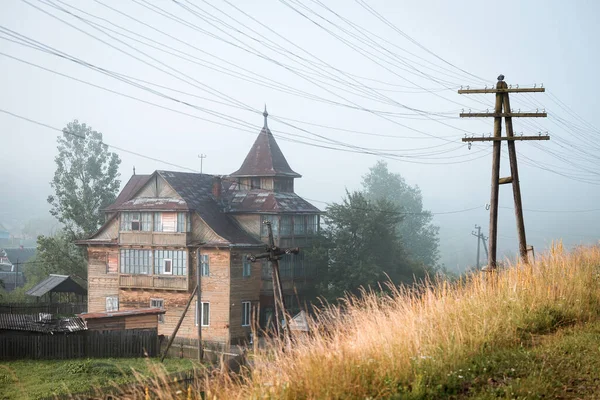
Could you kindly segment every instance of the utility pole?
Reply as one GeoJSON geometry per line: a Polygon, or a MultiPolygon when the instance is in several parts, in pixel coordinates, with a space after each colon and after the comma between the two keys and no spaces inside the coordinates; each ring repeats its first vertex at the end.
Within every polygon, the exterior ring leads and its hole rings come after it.
{"type": "Polygon", "coordinates": [[[477,235],[473,230],[472,235],[477,236],[477,252],[476,265],[476,269],[479,270],[480,254],[480,241],[481,231],[481,227],[476,224],[475,227],[477,230],[477,235]]]}
{"type": "Polygon", "coordinates": [[[489,260],[488,253],[488,251],[486,247],[486,242],[485,242],[487,238],[481,233],[481,227],[476,224],[475,227],[477,229],[477,233],[474,232],[476,231],[472,231],[472,235],[477,237],[477,260],[476,267],[479,271],[480,253],[480,241],[483,242],[483,249],[485,250],[486,256],[486,260],[489,260]]]}
{"type": "Polygon", "coordinates": [[[470,143],[480,141],[493,141],[492,175],[490,203],[489,264],[490,269],[495,269],[497,265],[497,241],[498,203],[499,185],[512,183],[519,242],[519,251],[522,262],[528,263],[528,258],[518,169],[515,144],[516,140],[549,140],[549,136],[514,136],[512,121],[512,117],[547,117],[546,112],[520,112],[514,113],[510,107],[509,93],[538,92],[545,92],[545,87],[523,88],[508,86],[504,80],[504,75],[500,75],[495,88],[457,90],[459,94],[473,94],[492,93],[496,94],[495,108],[493,113],[488,112],[482,113],[461,113],[459,117],[494,117],[494,137],[465,137],[461,141],[470,143]],[[509,158],[511,173],[510,177],[500,178],[500,158],[502,141],[506,141],[508,145],[509,158]],[[504,117],[507,132],[505,137],[501,137],[502,123],[504,117]]]}
{"type": "Polygon", "coordinates": [[[271,222],[269,221],[262,222],[267,225],[269,243],[266,247],[266,252],[253,256],[248,256],[248,259],[252,262],[262,259],[266,259],[271,264],[274,296],[274,301],[275,305],[274,310],[276,322],[275,327],[277,335],[282,334],[282,328],[280,325],[282,322],[279,316],[280,312],[288,332],[290,329],[286,311],[285,303],[279,269],[279,261],[283,255],[290,254],[299,254],[299,248],[293,248],[281,249],[275,245],[271,222]]]}
{"type": "Polygon", "coordinates": [[[208,157],[206,156],[208,155],[203,154],[199,154],[201,155],[198,155],[198,157],[201,161],[201,167],[200,172],[202,175],[203,171],[203,159],[208,157]]]}

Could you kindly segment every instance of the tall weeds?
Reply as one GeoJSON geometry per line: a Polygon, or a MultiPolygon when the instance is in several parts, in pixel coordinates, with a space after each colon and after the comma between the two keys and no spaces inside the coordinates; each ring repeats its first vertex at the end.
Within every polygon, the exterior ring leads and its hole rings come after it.
{"type": "Polygon", "coordinates": [[[600,247],[579,248],[567,253],[560,243],[554,245],[549,253],[539,257],[534,265],[513,265],[502,271],[475,274],[454,283],[439,281],[427,283],[417,288],[394,288],[389,296],[367,291],[359,298],[348,298],[341,307],[327,307],[316,315],[307,337],[295,337],[291,346],[279,342],[273,345],[284,350],[260,350],[253,356],[253,368],[240,375],[217,374],[204,382],[207,399],[300,399],[387,398],[400,394],[407,397],[416,396],[428,383],[428,375],[451,370],[469,357],[496,348],[526,343],[537,335],[547,333],[564,325],[589,321],[600,316],[600,247]]]}

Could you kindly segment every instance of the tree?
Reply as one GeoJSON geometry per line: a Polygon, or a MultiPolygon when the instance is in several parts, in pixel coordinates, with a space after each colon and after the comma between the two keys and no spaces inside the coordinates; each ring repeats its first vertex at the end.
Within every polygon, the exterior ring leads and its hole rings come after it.
{"type": "Polygon", "coordinates": [[[363,178],[363,188],[368,199],[376,201],[386,200],[398,207],[404,213],[404,218],[396,224],[396,229],[402,240],[409,257],[431,268],[435,268],[439,260],[439,227],[432,223],[433,216],[431,212],[423,209],[423,201],[422,194],[418,186],[410,186],[400,174],[392,173],[388,170],[387,163],[383,161],[378,161],[363,178]]]}
{"type": "Polygon", "coordinates": [[[117,154],[108,151],[108,146],[102,143],[102,134],[75,120],[63,128],[63,135],[58,137],[58,154],[55,160],[57,167],[51,185],[56,193],[48,197],[48,201],[52,207],[50,213],[63,224],[64,228],[52,236],[37,236],[37,255],[45,274],[56,273],[87,277],[85,252],[74,244],[75,240],[87,237],[95,233],[104,221],[103,208],[114,202],[120,186],[118,167],[121,161],[117,154]]]}
{"type": "Polygon", "coordinates": [[[408,283],[413,282],[415,276],[423,278],[426,271],[409,260],[397,233],[396,226],[402,219],[397,206],[384,199],[370,200],[361,192],[348,193],[341,204],[332,204],[326,209],[323,237],[306,253],[311,263],[316,263],[318,274],[317,293],[329,300],[334,300],[347,293],[358,294],[361,287],[375,287],[390,280],[396,284],[403,282],[408,283]]]}
{"type": "Polygon", "coordinates": [[[58,137],[58,154],[55,159],[57,167],[51,185],[56,194],[48,196],[48,201],[52,207],[50,213],[61,222],[74,238],[86,237],[94,233],[104,220],[102,209],[112,203],[115,199],[120,186],[118,167],[120,163],[120,159],[117,154],[108,151],[108,146],[102,143],[102,134],[75,120],[63,128],[63,135],[58,137]]]}

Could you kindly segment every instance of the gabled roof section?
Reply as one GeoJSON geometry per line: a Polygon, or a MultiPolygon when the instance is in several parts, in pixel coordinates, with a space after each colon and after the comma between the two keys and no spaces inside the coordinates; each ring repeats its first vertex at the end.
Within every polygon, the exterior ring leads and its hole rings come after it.
{"type": "Polygon", "coordinates": [[[81,295],[87,294],[87,290],[80,285],[68,275],[62,275],[50,274],[48,277],[26,292],[26,294],[37,297],[41,297],[47,293],[51,292],[55,293],[60,292],[73,293],[81,295]]]}
{"type": "Polygon", "coordinates": [[[290,192],[276,192],[265,190],[255,189],[248,191],[236,191],[230,192],[227,199],[228,203],[227,211],[234,213],[306,213],[317,214],[322,212],[310,203],[294,193],[290,192]]]}
{"type": "Polygon", "coordinates": [[[229,216],[224,213],[221,207],[214,198],[212,194],[213,181],[216,180],[214,176],[206,174],[165,171],[157,171],[178,194],[183,198],[189,209],[195,211],[214,232],[232,244],[241,243],[253,245],[262,243],[246,232],[229,216]]]}
{"type": "Polygon", "coordinates": [[[299,178],[301,175],[292,170],[278,145],[267,124],[267,118],[268,114],[265,106],[264,117],[264,125],[252,147],[246,157],[240,169],[230,175],[233,177],[284,177],[299,178]]]}
{"type": "Polygon", "coordinates": [[[118,209],[121,205],[131,199],[140,188],[147,182],[151,175],[132,175],[132,176],[118,196],[113,204],[105,208],[105,211],[114,211],[118,209]]]}

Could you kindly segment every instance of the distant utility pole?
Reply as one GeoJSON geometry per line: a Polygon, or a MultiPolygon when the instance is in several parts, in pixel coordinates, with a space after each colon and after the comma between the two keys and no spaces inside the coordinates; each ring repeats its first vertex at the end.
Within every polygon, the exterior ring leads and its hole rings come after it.
{"type": "Polygon", "coordinates": [[[476,224],[474,229],[477,229],[477,233],[474,232],[476,231],[472,231],[472,235],[477,237],[477,257],[476,268],[479,269],[480,255],[480,242],[483,242],[483,247],[486,253],[486,259],[488,259],[488,249],[487,251],[485,240],[487,239],[481,232],[481,227],[476,224]]]}
{"type": "Polygon", "coordinates": [[[248,259],[252,262],[256,262],[257,260],[264,259],[271,263],[274,297],[274,310],[276,322],[275,327],[277,335],[280,335],[282,331],[282,327],[280,325],[282,322],[279,316],[281,312],[281,318],[284,320],[288,333],[290,329],[286,311],[285,303],[280,276],[279,265],[279,261],[283,255],[290,254],[299,254],[299,248],[294,248],[282,249],[276,246],[274,240],[271,223],[270,221],[263,221],[267,226],[268,231],[269,243],[266,247],[266,252],[253,256],[248,256],[248,259]]]}
{"type": "Polygon", "coordinates": [[[198,155],[198,159],[199,157],[201,161],[201,167],[200,172],[202,175],[203,171],[203,159],[208,157],[206,156],[208,155],[203,154],[199,154],[201,155],[198,155]]]}
{"type": "Polygon", "coordinates": [[[504,75],[499,75],[496,88],[458,90],[458,94],[473,94],[496,93],[495,109],[493,113],[488,112],[480,113],[461,113],[459,117],[494,117],[494,137],[479,137],[463,138],[462,142],[469,142],[486,141],[493,141],[492,179],[490,203],[489,264],[490,269],[495,269],[497,265],[497,234],[499,185],[503,184],[512,183],[519,244],[519,252],[523,263],[528,263],[528,256],[524,224],[515,142],[519,140],[549,140],[549,136],[513,136],[512,117],[547,117],[546,112],[520,112],[514,113],[510,107],[509,93],[536,92],[545,92],[545,87],[523,88],[508,86],[504,80],[504,75]],[[500,154],[502,141],[506,141],[508,145],[509,158],[511,173],[510,177],[500,178],[500,154]],[[507,133],[506,137],[501,137],[502,123],[504,117],[507,133]]]}

